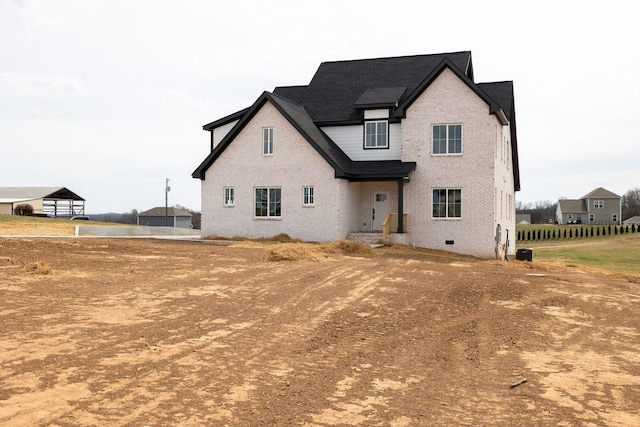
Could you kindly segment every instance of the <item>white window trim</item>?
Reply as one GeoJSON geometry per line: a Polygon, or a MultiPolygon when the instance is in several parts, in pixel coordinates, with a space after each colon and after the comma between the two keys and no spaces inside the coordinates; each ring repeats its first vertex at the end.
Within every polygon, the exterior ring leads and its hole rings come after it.
{"type": "Polygon", "coordinates": [[[315,191],[313,186],[304,186],[303,189],[303,207],[314,207],[315,205],[315,191]],[[307,189],[309,189],[310,190],[309,197],[307,197],[307,189]]]}
{"type": "Polygon", "coordinates": [[[464,152],[464,131],[462,123],[438,123],[432,124],[431,131],[431,156],[462,156],[464,152]],[[446,149],[446,153],[434,153],[435,142],[433,136],[433,129],[437,126],[446,126],[446,143],[445,145],[446,149]],[[450,153],[449,150],[449,126],[460,126],[460,135],[461,143],[460,152],[450,153]]]}
{"type": "Polygon", "coordinates": [[[366,120],[364,124],[364,136],[363,147],[365,150],[382,149],[389,149],[389,134],[390,128],[388,120],[366,120]],[[384,146],[377,146],[379,145],[369,146],[367,144],[367,125],[372,123],[376,123],[376,131],[375,136],[376,136],[375,140],[377,145],[377,135],[378,137],[377,128],[377,123],[384,123],[386,127],[386,137],[384,146]]]}
{"type": "Polygon", "coordinates": [[[594,203],[594,208],[599,209],[603,209],[604,207],[604,200],[595,200],[594,203]]]}
{"type": "Polygon", "coordinates": [[[263,129],[262,148],[262,152],[265,157],[274,155],[274,127],[265,127],[263,129]]]}
{"type": "Polygon", "coordinates": [[[234,187],[229,186],[225,186],[223,190],[223,205],[226,207],[233,207],[235,204],[235,192],[234,187]],[[228,192],[230,193],[230,197],[228,197],[228,192]]]}
{"type": "Polygon", "coordinates": [[[433,187],[431,190],[431,203],[430,207],[431,211],[431,217],[433,220],[456,221],[462,220],[462,187],[433,187]],[[434,200],[433,199],[433,190],[446,190],[447,200],[445,201],[445,205],[447,208],[447,216],[434,216],[433,209],[434,200]],[[460,216],[448,216],[448,192],[451,190],[455,190],[460,191],[460,216]]]}
{"type": "Polygon", "coordinates": [[[278,220],[282,219],[282,187],[266,186],[256,186],[253,190],[253,211],[254,219],[259,220],[278,220]],[[267,189],[267,216],[260,216],[256,215],[256,189],[267,189]],[[269,201],[270,203],[269,196],[270,190],[276,190],[280,190],[280,216],[275,216],[269,215],[269,201]]]}

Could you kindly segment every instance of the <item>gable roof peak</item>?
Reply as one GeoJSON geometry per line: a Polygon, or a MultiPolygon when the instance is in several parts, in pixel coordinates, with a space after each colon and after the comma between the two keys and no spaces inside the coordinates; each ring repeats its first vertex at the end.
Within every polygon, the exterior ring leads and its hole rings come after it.
{"type": "Polygon", "coordinates": [[[603,188],[603,187],[599,187],[582,197],[582,199],[601,198],[621,198],[620,196],[610,191],[603,188]]]}

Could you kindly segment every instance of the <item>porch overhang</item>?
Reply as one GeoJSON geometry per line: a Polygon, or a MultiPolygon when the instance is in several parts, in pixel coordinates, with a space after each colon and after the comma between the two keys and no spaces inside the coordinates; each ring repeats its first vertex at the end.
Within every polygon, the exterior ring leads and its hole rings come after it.
{"type": "Polygon", "coordinates": [[[410,173],[414,171],[416,167],[416,162],[386,161],[361,161],[352,163],[350,170],[346,171],[341,171],[341,173],[336,173],[336,178],[340,178],[347,179],[354,182],[363,181],[388,181],[409,180],[410,173]]]}

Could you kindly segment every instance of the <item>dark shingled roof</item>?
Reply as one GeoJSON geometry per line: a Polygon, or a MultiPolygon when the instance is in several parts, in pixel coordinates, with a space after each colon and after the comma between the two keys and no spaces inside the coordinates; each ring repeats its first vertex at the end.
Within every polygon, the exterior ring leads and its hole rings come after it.
{"type": "Polygon", "coordinates": [[[188,210],[184,209],[177,208],[171,207],[166,208],[164,207],[154,207],[154,208],[138,214],[138,216],[143,217],[154,216],[152,217],[161,216],[165,216],[165,210],[167,215],[167,216],[186,217],[191,217],[192,215],[188,210]]]}
{"type": "MultiPolygon", "coordinates": [[[[406,88],[405,96],[413,92],[422,83],[426,76],[433,72],[443,60],[447,59],[472,79],[471,51],[462,52],[357,60],[326,62],[322,63],[308,86],[276,87],[273,93],[304,106],[316,123],[345,122],[360,122],[362,112],[355,108],[356,102],[370,89],[406,88]]],[[[400,103],[405,99],[399,98],[400,103]]]]}
{"type": "Polygon", "coordinates": [[[195,178],[204,179],[206,171],[209,167],[232,141],[235,136],[251,119],[266,102],[271,102],[279,111],[334,169],[336,178],[344,178],[352,180],[362,180],[378,178],[383,179],[399,179],[407,176],[415,167],[415,162],[386,161],[368,162],[356,162],[350,159],[330,138],[315,125],[305,108],[290,101],[265,91],[252,106],[233,129],[216,147],[199,167],[191,174],[195,178]]]}
{"type": "Polygon", "coordinates": [[[406,87],[396,87],[392,88],[379,88],[367,89],[354,104],[355,107],[363,109],[368,108],[394,107],[398,105],[399,101],[406,91],[406,87]]]}
{"type": "Polygon", "coordinates": [[[204,126],[205,131],[240,118],[238,123],[193,173],[194,178],[204,179],[206,170],[265,102],[270,101],[335,169],[337,177],[353,180],[396,179],[406,177],[415,167],[415,162],[386,161],[372,162],[352,161],[319,127],[329,125],[362,124],[362,108],[392,108],[392,120],[400,120],[413,102],[445,68],[449,68],[482,99],[489,105],[488,113],[495,114],[504,125],[508,120],[511,125],[512,157],[514,168],[514,182],[516,191],[520,189],[513,89],[513,82],[474,83],[471,51],[449,53],[329,62],[322,63],[308,85],[276,87],[273,94],[266,92],[250,107],[204,126]]]}

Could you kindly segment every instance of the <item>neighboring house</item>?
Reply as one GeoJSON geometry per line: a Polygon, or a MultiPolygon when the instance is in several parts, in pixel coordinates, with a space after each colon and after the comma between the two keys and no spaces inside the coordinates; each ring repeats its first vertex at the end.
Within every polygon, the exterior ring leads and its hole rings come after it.
{"type": "Polygon", "coordinates": [[[620,224],[621,218],[622,201],[621,197],[603,188],[599,187],[586,195],[579,199],[559,199],[556,214],[556,221],[560,224],[620,224]]]}
{"type": "Polygon", "coordinates": [[[531,224],[531,214],[516,214],[516,224],[520,224],[527,225],[531,224]]]}
{"type": "Polygon", "coordinates": [[[80,215],[84,215],[85,207],[85,199],[79,196],[75,193],[64,187],[0,187],[0,214],[13,215],[16,206],[23,204],[30,205],[33,209],[33,213],[38,216],[59,217],[71,217],[80,215]]]}
{"type": "Polygon", "coordinates": [[[192,174],[202,185],[202,235],[264,237],[285,233],[294,238],[310,241],[331,241],[346,238],[350,233],[380,231],[387,241],[487,257],[515,253],[515,220],[515,193],[520,187],[513,88],[512,82],[474,83],[471,52],[450,53],[322,63],[308,86],[277,87],[273,93],[265,92],[248,108],[203,126],[211,135],[211,152],[192,174]]]}
{"type": "Polygon", "coordinates": [[[158,226],[164,226],[180,228],[192,228],[191,217],[192,219],[192,214],[187,210],[170,207],[165,209],[165,207],[156,207],[138,214],[137,219],[137,225],[158,226]]]}
{"type": "Polygon", "coordinates": [[[623,221],[623,224],[628,225],[633,225],[631,224],[640,225],[640,216],[633,216],[633,217],[626,219],[628,220],[623,221]]]}

